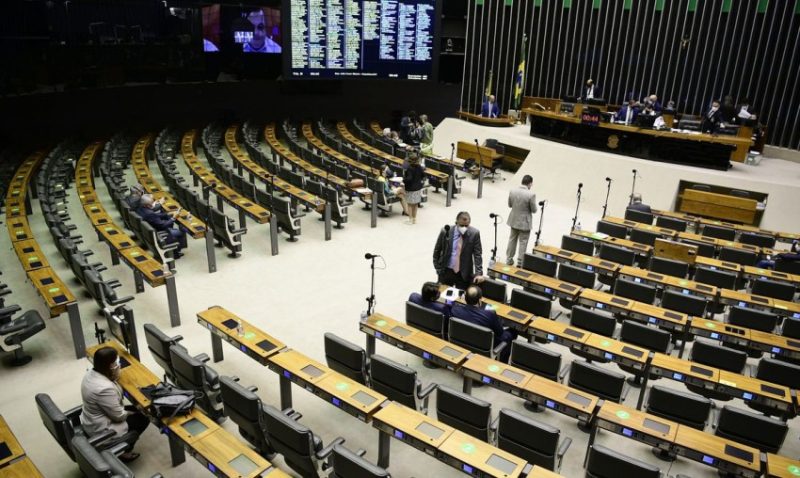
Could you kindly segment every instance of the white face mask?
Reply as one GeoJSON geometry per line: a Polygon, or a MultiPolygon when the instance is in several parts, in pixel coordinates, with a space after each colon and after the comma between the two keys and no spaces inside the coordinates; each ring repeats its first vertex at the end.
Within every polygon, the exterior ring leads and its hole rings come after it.
{"type": "Polygon", "coordinates": [[[468,228],[466,227],[468,226],[458,226],[459,233],[463,235],[464,234],[465,234],[468,228]]]}

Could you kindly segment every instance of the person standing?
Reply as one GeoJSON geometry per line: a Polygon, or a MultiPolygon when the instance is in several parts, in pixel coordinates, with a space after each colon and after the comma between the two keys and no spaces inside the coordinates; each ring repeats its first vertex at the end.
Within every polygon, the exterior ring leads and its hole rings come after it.
{"type": "Polygon", "coordinates": [[[437,274],[439,283],[465,289],[472,282],[478,283],[483,282],[482,249],[480,234],[478,229],[470,226],[471,219],[468,212],[462,211],[457,214],[455,226],[446,225],[441,230],[437,239],[433,253],[433,264],[437,274]]]}
{"type": "Polygon", "coordinates": [[[526,252],[532,226],[532,215],[537,212],[536,196],[531,190],[533,179],[531,175],[524,175],[521,186],[509,192],[508,205],[511,209],[507,222],[511,230],[507,247],[507,265],[514,265],[514,257],[517,251],[517,246],[519,246],[519,253],[517,261],[517,265],[521,265],[524,255],[526,252]]]}
{"type": "Polygon", "coordinates": [[[420,163],[420,157],[415,153],[409,154],[409,166],[404,170],[403,177],[403,181],[405,193],[405,201],[407,206],[406,210],[409,218],[406,224],[412,225],[416,223],[416,217],[418,208],[422,200],[422,191],[424,184],[425,175],[424,170],[420,163]]]}
{"type": "Polygon", "coordinates": [[[701,132],[715,134],[719,125],[723,120],[720,102],[717,100],[713,100],[710,109],[706,112],[704,114],[701,120],[701,132]]]}

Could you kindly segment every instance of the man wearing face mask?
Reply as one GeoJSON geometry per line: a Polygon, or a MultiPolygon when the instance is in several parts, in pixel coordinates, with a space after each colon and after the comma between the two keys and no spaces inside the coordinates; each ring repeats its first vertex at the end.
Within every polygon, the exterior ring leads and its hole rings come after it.
{"type": "Polygon", "coordinates": [[[446,225],[442,228],[436,242],[433,254],[433,264],[438,276],[438,281],[443,284],[456,286],[460,289],[466,289],[471,282],[479,283],[483,281],[482,254],[482,247],[479,229],[470,226],[470,214],[464,211],[458,213],[455,226],[446,225]]]}
{"type": "Polygon", "coordinates": [[[129,445],[119,459],[125,462],[129,462],[138,458],[139,454],[132,451],[134,445],[149,423],[147,417],[132,407],[123,406],[123,396],[121,387],[117,383],[120,373],[120,367],[119,358],[116,350],[110,347],[102,347],[96,351],[93,360],[93,368],[86,373],[81,385],[81,392],[83,404],[80,419],[82,427],[90,437],[111,428],[116,434],[105,442],[101,443],[100,447],[104,449],[123,442],[129,445]]]}

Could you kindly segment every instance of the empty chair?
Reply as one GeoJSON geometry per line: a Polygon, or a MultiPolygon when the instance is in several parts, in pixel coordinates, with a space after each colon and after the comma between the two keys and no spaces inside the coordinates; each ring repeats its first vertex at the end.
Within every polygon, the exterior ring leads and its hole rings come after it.
{"type": "Polygon", "coordinates": [[[655,240],[662,236],[658,233],[635,228],[631,230],[630,240],[637,243],[653,246],[655,245],[655,240]]]}
{"type": "MultiPolygon", "coordinates": [[[[747,354],[741,351],[726,347],[713,344],[703,340],[697,339],[693,343],[689,359],[699,365],[704,365],[729,371],[735,373],[742,373],[746,363],[747,358],[747,354]]],[[[729,394],[712,389],[708,389],[701,385],[685,383],[686,388],[701,395],[714,400],[725,401],[730,401],[733,397],[729,394]]]]}
{"type": "Polygon", "coordinates": [[[625,376],[619,373],[607,370],[599,366],[583,361],[577,360],[573,362],[569,373],[568,384],[575,388],[597,396],[604,399],[619,403],[623,401],[627,391],[625,384],[625,376]]]}
{"type": "Polygon", "coordinates": [[[264,406],[264,417],[268,440],[270,444],[278,454],[282,455],[287,465],[304,478],[314,478],[325,476],[323,472],[323,466],[336,445],[341,445],[345,440],[339,436],[324,448],[322,440],[308,428],[297,421],[298,415],[291,417],[271,406],[264,406]]]}
{"type": "Polygon", "coordinates": [[[416,371],[411,368],[379,355],[373,355],[370,359],[370,385],[372,389],[384,395],[389,399],[426,414],[427,412],[429,395],[438,386],[434,382],[423,388],[416,371]]]}
{"type": "Polygon", "coordinates": [[[369,462],[360,455],[351,451],[343,446],[339,445],[335,445],[330,459],[332,468],[332,472],[329,478],[391,478],[391,476],[386,470],[375,465],[369,462]]]}
{"type": "Polygon", "coordinates": [[[560,443],[560,430],[554,427],[535,420],[519,413],[508,409],[502,409],[498,416],[498,425],[496,435],[497,446],[502,449],[533,464],[555,471],[560,469],[563,457],[572,442],[571,438],[567,437],[560,443]]]}
{"type": "Polygon", "coordinates": [[[490,403],[444,386],[438,386],[436,408],[438,420],[476,438],[489,442],[489,436],[491,413],[491,407],[490,403]]]}
{"type": "Polygon", "coordinates": [[[601,220],[597,224],[597,232],[606,234],[613,237],[624,239],[627,237],[627,226],[621,225],[601,220]]]}
{"type": "Polygon", "coordinates": [[[632,251],[609,244],[603,243],[600,247],[598,256],[603,259],[624,265],[633,266],[637,255],[632,251]]]}
{"type": "Polygon", "coordinates": [[[774,248],[776,241],[775,237],[767,235],[759,234],[751,232],[742,232],[739,237],[739,242],[746,244],[755,245],[761,247],[774,248]]]}
{"type": "Polygon", "coordinates": [[[781,329],[781,335],[785,337],[800,339],[800,320],[796,319],[786,318],[783,322],[781,329]]]}
{"type": "Polygon", "coordinates": [[[693,280],[704,284],[712,285],[716,287],[727,289],[736,289],[737,274],[729,271],[717,269],[713,269],[703,266],[697,266],[693,280]]]}
{"type": "Polygon", "coordinates": [[[562,235],[561,248],[570,251],[592,256],[594,253],[594,244],[591,240],[582,238],[575,237],[568,235],[562,235]]]}
{"type": "Polygon", "coordinates": [[[145,338],[149,349],[155,361],[164,371],[165,380],[176,384],[175,375],[169,351],[171,346],[175,346],[184,338],[179,335],[170,338],[153,324],[145,324],[144,327],[145,338]]]}
{"type": "Polygon", "coordinates": [[[521,289],[513,289],[511,293],[510,306],[521,309],[541,317],[549,318],[551,314],[552,304],[551,298],[532,292],[525,291],[521,289]]]}
{"type": "Polygon", "coordinates": [[[685,232],[687,228],[687,222],[679,219],[663,216],[658,216],[656,219],[656,226],[662,228],[666,228],[675,230],[681,232],[685,232]]]}
{"type": "Polygon", "coordinates": [[[724,240],[729,241],[733,241],[735,238],[736,230],[729,228],[710,225],[706,225],[702,228],[701,235],[705,236],[724,240]]]}
{"type": "Polygon", "coordinates": [[[487,277],[480,285],[483,297],[502,303],[506,303],[506,290],[507,286],[506,282],[495,280],[487,277]]]}
{"type": "Polygon", "coordinates": [[[754,309],[737,306],[731,306],[728,315],[728,321],[730,324],[766,332],[770,332],[774,331],[778,324],[779,317],[770,313],[754,309]]]}
{"type": "Polygon", "coordinates": [[[708,307],[708,300],[701,297],[693,296],[680,293],[673,291],[665,291],[662,296],[661,307],[680,312],[693,316],[700,317],[704,316],[708,307]]]}
{"type": "Polygon", "coordinates": [[[660,469],[654,465],[640,461],[602,446],[595,443],[589,449],[585,467],[587,478],[660,478],[660,469]]]}
{"type": "Polygon", "coordinates": [[[661,257],[652,256],[650,262],[648,269],[654,272],[680,278],[686,278],[689,270],[689,264],[685,262],[661,257]]]}
{"type": "Polygon", "coordinates": [[[274,453],[267,440],[263,416],[263,406],[261,400],[255,392],[255,387],[246,388],[238,383],[237,378],[222,376],[220,380],[220,393],[225,414],[238,426],[240,435],[253,445],[260,454],[270,458],[274,453]]]}
{"type": "Polygon", "coordinates": [[[763,278],[758,279],[753,281],[751,290],[752,294],[764,296],[787,301],[792,301],[796,291],[794,285],[790,283],[775,281],[763,278]]]}
{"type": "Polygon", "coordinates": [[[528,253],[525,253],[523,259],[522,268],[528,270],[551,277],[555,277],[557,269],[557,263],[555,260],[546,258],[541,256],[528,253]]]}
{"type": "MultiPolygon", "coordinates": [[[[666,331],[628,320],[624,320],[620,332],[620,340],[652,351],[670,354],[671,348],[672,334],[666,331]]],[[[616,365],[622,370],[636,376],[634,380],[628,380],[631,385],[638,386],[642,377],[641,371],[633,367],[619,363],[616,365]]],[[[650,373],[649,380],[658,380],[660,376],[650,373]]]]}
{"type": "Polygon", "coordinates": [[[635,282],[631,280],[621,278],[617,278],[614,284],[613,293],[618,296],[649,304],[653,304],[656,297],[657,290],[654,286],[642,283],[635,282]]]}
{"type": "Polygon", "coordinates": [[[775,271],[800,275],[800,261],[782,260],[781,261],[779,257],[775,262],[775,271]]]}
{"type": "Polygon", "coordinates": [[[724,261],[732,262],[747,266],[755,266],[758,261],[758,254],[755,252],[738,248],[722,247],[719,252],[718,259],[724,261]]]}
{"type": "Polygon", "coordinates": [[[406,323],[412,326],[437,337],[446,338],[447,323],[442,313],[422,306],[409,301],[406,301],[406,323]]]}
{"type": "Polygon", "coordinates": [[[180,387],[202,393],[202,397],[197,400],[197,405],[213,419],[218,420],[224,417],[220,394],[219,376],[216,371],[203,363],[209,359],[204,353],[192,358],[185,349],[179,345],[174,345],[169,348],[171,362],[175,373],[176,384],[180,387]]]}
{"type": "Polygon", "coordinates": [[[12,320],[12,314],[22,309],[18,306],[14,305],[0,309],[0,350],[13,353],[13,359],[9,362],[13,366],[21,366],[30,362],[32,357],[24,353],[23,346],[24,341],[45,329],[45,323],[38,311],[32,309],[21,314],[16,318],[12,320]]]}
{"type": "MultiPolygon", "coordinates": [[[[730,406],[726,404],[720,412],[716,429],[716,435],[750,446],[769,453],[778,453],[788,432],[788,424],[782,421],[770,418],[730,406]]],[[[757,461],[759,457],[754,457],[753,461],[757,461]]]]}
{"type": "Polygon", "coordinates": [[[712,406],[712,401],[705,397],[691,393],[655,385],[650,389],[646,406],[646,412],[696,429],[703,430],[709,417],[712,406]]]}
{"type": "MultiPolygon", "coordinates": [[[[134,473],[111,451],[107,450],[100,452],[89,442],[86,437],[78,435],[72,438],[71,445],[75,455],[75,460],[80,470],[86,478],[134,478],[134,473]]],[[[157,473],[153,478],[162,476],[157,473]]]]}
{"type": "Polygon", "coordinates": [[[328,366],[332,369],[361,384],[366,384],[367,380],[367,362],[366,351],[362,348],[329,332],[324,334],[324,341],[325,355],[328,366]]]}
{"type": "Polygon", "coordinates": [[[492,358],[497,358],[501,356],[507,361],[508,354],[503,351],[510,345],[506,342],[500,342],[495,346],[495,337],[494,333],[491,329],[462,320],[452,316],[449,321],[448,332],[448,340],[453,343],[476,353],[492,358]]]}
{"type": "MultiPolygon", "coordinates": [[[[596,276],[594,272],[567,264],[560,264],[557,279],[564,281],[590,289],[594,288],[596,276]]],[[[574,305],[572,300],[560,298],[558,303],[563,307],[569,309],[574,305]]]]}
{"type": "MultiPolygon", "coordinates": [[[[800,389],[800,365],[793,364],[766,357],[759,361],[755,376],[758,379],[788,387],[794,390],[800,389]]],[[[785,411],[779,410],[761,403],[750,401],[745,401],[747,406],[762,413],[769,416],[780,415],[783,420],[795,417],[797,413],[796,410],[785,411]]]]}
{"type": "Polygon", "coordinates": [[[612,337],[616,326],[616,319],[610,314],[592,309],[579,305],[574,305],[571,310],[570,324],[579,328],[608,337],[612,337]]]}
{"type": "Polygon", "coordinates": [[[514,341],[512,345],[510,361],[510,365],[514,366],[543,377],[553,381],[560,381],[567,369],[561,367],[562,359],[561,354],[538,345],[519,341],[514,341]]]}
{"type": "Polygon", "coordinates": [[[714,244],[704,243],[706,242],[697,241],[686,239],[681,239],[680,242],[697,247],[697,255],[704,257],[714,258],[716,252],[716,248],[714,244]]]}
{"type": "Polygon", "coordinates": [[[653,214],[648,212],[642,211],[636,209],[626,208],[624,217],[627,220],[633,221],[649,225],[651,225],[653,221],[653,214]]]}

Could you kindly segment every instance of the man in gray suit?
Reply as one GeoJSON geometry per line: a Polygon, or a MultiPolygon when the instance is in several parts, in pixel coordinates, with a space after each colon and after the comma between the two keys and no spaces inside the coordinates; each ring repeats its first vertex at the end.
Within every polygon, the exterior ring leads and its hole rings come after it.
{"type": "Polygon", "coordinates": [[[517,262],[518,267],[522,264],[523,257],[526,252],[532,226],[532,215],[537,212],[536,195],[530,190],[534,179],[529,175],[525,175],[522,180],[522,185],[518,188],[510,191],[508,201],[508,206],[512,209],[506,221],[511,230],[507,250],[507,265],[514,265],[514,257],[517,251],[517,247],[519,242],[519,254],[517,262]]]}
{"type": "Polygon", "coordinates": [[[442,228],[436,242],[433,254],[433,264],[437,274],[439,283],[458,287],[460,289],[466,289],[471,282],[479,283],[483,281],[482,257],[482,247],[479,229],[470,226],[471,219],[469,213],[463,211],[458,213],[455,226],[446,225],[442,228]]]}

